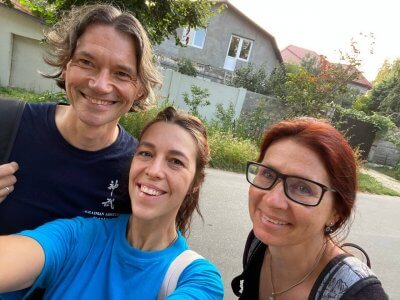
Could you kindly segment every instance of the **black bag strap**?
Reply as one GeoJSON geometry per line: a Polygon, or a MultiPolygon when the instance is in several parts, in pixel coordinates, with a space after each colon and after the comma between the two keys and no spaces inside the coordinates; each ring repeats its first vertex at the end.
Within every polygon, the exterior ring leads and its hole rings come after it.
{"type": "Polygon", "coordinates": [[[362,254],[365,258],[366,262],[365,262],[368,267],[371,268],[371,264],[370,259],[366,251],[360,246],[356,244],[352,243],[345,243],[341,245],[341,247],[342,249],[347,247],[351,247],[356,249],[362,253],[362,254]]]}
{"type": "Polygon", "coordinates": [[[0,98],[0,164],[7,163],[16,137],[19,126],[20,121],[25,105],[24,101],[6,99],[4,98],[0,98]]]}
{"type": "Polygon", "coordinates": [[[232,289],[235,295],[239,297],[242,295],[242,289],[241,282],[245,279],[246,275],[248,272],[248,266],[249,264],[252,260],[258,250],[258,248],[262,246],[262,242],[255,237],[253,230],[251,230],[248,235],[246,242],[242,260],[243,268],[243,270],[241,274],[232,279],[231,284],[232,289]]]}

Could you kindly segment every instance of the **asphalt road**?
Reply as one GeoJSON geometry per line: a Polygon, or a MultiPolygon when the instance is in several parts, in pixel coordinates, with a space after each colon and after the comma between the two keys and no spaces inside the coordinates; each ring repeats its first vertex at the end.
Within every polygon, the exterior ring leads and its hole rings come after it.
{"type": "MultiPolygon", "coordinates": [[[[244,175],[212,169],[208,169],[205,183],[203,187],[201,198],[201,209],[204,219],[204,224],[198,217],[194,218],[189,241],[191,248],[212,261],[220,270],[224,279],[225,293],[225,299],[236,299],[230,288],[230,282],[233,277],[241,272],[241,262],[244,243],[251,226],[247,208],[247,198],[248,184],[245,179],[244,175]]],[[[350,233],[346,241],[356,243],[366,250],[371,260],[372,268],[382,282],[385,290],[389,295],[391,299],[400,299],[400,290],[397,285],[400,275],[400,197],[379,196],[366,194],[358,194],[358,199],[356,211],[350,233]]]]}

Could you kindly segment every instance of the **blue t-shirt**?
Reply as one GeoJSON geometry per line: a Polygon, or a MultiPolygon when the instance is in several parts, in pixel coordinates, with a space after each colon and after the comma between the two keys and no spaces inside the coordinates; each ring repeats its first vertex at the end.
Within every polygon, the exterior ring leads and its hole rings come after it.
{"type": "MultiPolygon", "coordinates": [[[[170,263],[182,252],[188,248],[185,238],[179,233],[176,242],[164,250],[154,251],[142,251],[131,246],[126,239],[126,230],[130,215],[122,215],[114,219],[105,220],[78,217],[73,219],[57,220],[42,226],[32,231],[25,231],[19,234],[33,238],[43,247],[45,254],[45,263],[42,271],[32,288],[40,287],[46,288],[45,299],[156,299],[158,292],[170,263]]],[[[218,270],[208,261],[204,259],[198,259],[191,263],[180,276],[176,290],[167,299],[223,299],[223,284],[218,270]]]]}
{"type": "Polygon", "coordinates": [[[127,186],[130,164],[138,142],[120,126],[118,138],[112,145],[98,151],[86,151],[75,148],[63,138],[56,126],[55,119],[56,103],[28,103],[25,107],[10,159],[19,163],[19,170],[16,174],[17,180],[14,191],[0,205],[0,234],[10,234],[33,228],[50,221],[60,218],[71,218],[77,216],[107,218],[114,217],[122,213],[131,213],[130,202],[127,186]]]}

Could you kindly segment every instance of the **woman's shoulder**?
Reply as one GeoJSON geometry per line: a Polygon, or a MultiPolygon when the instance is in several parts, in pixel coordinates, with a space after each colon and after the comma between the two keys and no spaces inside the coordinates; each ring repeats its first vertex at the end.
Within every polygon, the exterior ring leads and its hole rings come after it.
{"type": "Polygon", "coordinates": [[[199,295],[200,298],[204,297],[204,299],[223,299],[223,284],[221,274],[215,265],[207,259],[198,255],[191,262],[183,271],[178,281],[176,290],[172,295],[178,299],[184,298],[185,296],[192,295],[199,295]]]}
{"type": "Polygon", "coordinates": [[[333,299],[342,299],[343,296],[353,294],[371,285],[379,284],[382,289],[379,281],[374,273],[367,265],[357,258],[348,254],[342,254],[333,258],[327,265],[321,273],[315,284],[310,296],[310,299],[318,298],[333,297],[333,299]]]}

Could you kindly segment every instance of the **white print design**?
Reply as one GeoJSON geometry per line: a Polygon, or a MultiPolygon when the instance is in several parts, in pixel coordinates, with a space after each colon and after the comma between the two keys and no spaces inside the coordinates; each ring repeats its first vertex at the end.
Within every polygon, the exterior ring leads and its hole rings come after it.
{"type": "Polygon", "coordinates": [[[111,182],[108,188],[110,191],[111,189],[110,198],[107,198],[107,201],[102,202],[102,203],[104,207],[111,207],[109,208],[114,209],[114,204],[115,198],[113,198],[113,194],[114,190],[118,188],[119,187],[118,180],[115,180],[115,184],[113,180],[111,180],[111,182]]]}

